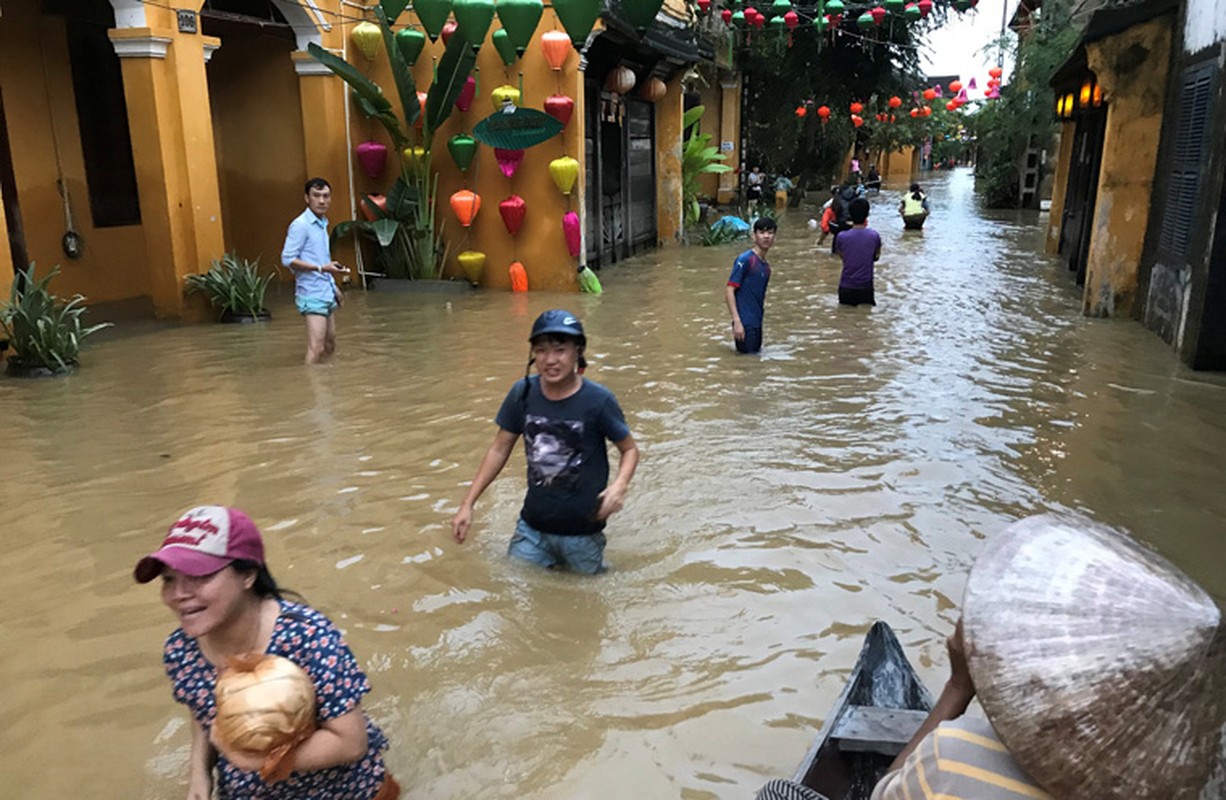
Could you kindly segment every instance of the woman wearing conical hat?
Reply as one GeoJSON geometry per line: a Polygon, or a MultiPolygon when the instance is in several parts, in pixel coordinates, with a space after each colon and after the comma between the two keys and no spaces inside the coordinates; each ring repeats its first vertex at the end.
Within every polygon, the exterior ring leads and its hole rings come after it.
{"type": "Polygon", "coordinates": [[[1219,609],[1209,595],[1170,563],[1120,533],[1080,517],[1045,515],[1020,521],[990,542],[971,570],[963,602],[963,617],[949,641],[951,676],[931,714],[876,788],[872,800],[942,796],[970,800],[1100,800],[1210,800],[1226,798],[1226,634],[1219,609]],[[988,720],[962,715],[977,696],[988,720]]]}

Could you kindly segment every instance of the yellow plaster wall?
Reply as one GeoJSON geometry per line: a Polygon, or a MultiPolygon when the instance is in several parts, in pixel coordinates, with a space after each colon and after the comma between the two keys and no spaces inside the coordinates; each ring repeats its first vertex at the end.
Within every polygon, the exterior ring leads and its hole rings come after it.
{"type": "Polygon", "coordinates": [[[1087,45],[1088,66],[1097,76],[1108,111],[1083,304],[1083,312],[1091,316],[1130,316],[1135,299],[1139,264],[1146,233],[1162,120],[1171,34],[1169,16],[1132,27],[1121,34],[1087,45]]]}
{"type": "MultiPolygon", "coordinates": [[[[206,67],[210,92],[226,248],[246,258],[259,258],[263,272],[277,267],[288,223],[304,209],[303,185],[308,177],[298,78],[290,56],[294,43],[245,30],[223,36],[222,44],[206,67]]],[[[331,214],[334,221],[347,217],[347,204],[331,214]]],[[[277,269],[281,280],[293,281],[288,270],[277,269]]],[[[347,182],[344,174],[328,178],[334,184],[347,182]]]]}
{"type": "Polygon", "coordinates": [[[1057,159],[1049,217],[1045,243],[1045,252],[1055,255],[1059,247],[1069,174],[1071,166],[1076,124],[1073,120],[1065,120],[1060,127],[1060,143],[1057,159]]]}
{"type": "Polygon", "coordinates": [[[895,151],[883,154],[878,165],[879,171],[883,178],[896,182],[908,182],[913,175],[917,163],[915,147],[906,147],[895,151]]]}
{"type": "MultiPolygon", "coordinates": [[[[12,260],[10,253],[10,243],[8,235],[7,220],[2,202],[0,202],[0,304],[4,303],[10,294],[14,276],[12,260]]],[[[0,190],[0,201],[3,200],[3,194],[0,190]]]]}
{"type": "MultiPolygon", "coordinates": [[[[719,174],[718,201],[724,203],[732,201],[736,196],[739,186],[739,176],[736,170],[740,167],[741,151],[740,132],[741,120],[740,107],[743,84],[740,75],[727,77],[718,84],[721,94],[718,135],[715,145],[721,147],[723,142],[733,142],[732,151],[723,151],[726,157],[725,163],[733,167],[733,171],[719,174]]],[[[751,169],[754,165],[748,164],[745,169],[751,169]]]]}
{"type": "Polygon", "coordinates": [[[681,131],[684,101],[681,78],[676,78],[668,84],[668,91],[665,97],[656,103],[657,204],[658,238],[661,243],[678,243],[683,229],[682,186],[681,162],[682,150],[681,131]]]}
{"type": "MultiPolygon", "coordinates": [[[[39,14],[37,3],[6,4],[0,23],[0,82],[4,87],[8,132],[29,258],[43,270],[59,263],[63,271],[52,286],[60,295],[83,294],[90,303],[120,300],[149,295],[149,276],[143,225],[96,229],[92,222],[63,19],[39,14]],[[61,250],[61,239],[66,230],[63,202],[57,190],[56,147],[57,141],[63,177],[73,203],[74,222],[85,243],[84,256],[70,261],[61,250]]],[[[0,286],[11,285],[11,269],[3,269],[0,286]]],[[[5,233],[3,262],[10,261],[5,233]]]]}

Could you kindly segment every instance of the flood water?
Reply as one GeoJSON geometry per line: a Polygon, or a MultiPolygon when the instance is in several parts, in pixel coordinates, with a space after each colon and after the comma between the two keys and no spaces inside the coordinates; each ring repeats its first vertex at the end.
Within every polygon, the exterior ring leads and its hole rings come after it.
{"type": "Polygon", "coordinates": [[[124,327],[86,348],[80,374],[56,381],[0,380],[5,548],[0,563],[0,785],[10,798],[182,797],[189,730],[160,667],[161,644],[173,624],[154,587],[133,585],[130,570],[181,510],[200,503],[237,504],[265,530],[273,574],[339,623],[374,685],[365,705],[393,742],[386,759],[412,798],[748,798],[769,777],[791,775],[839,691],[873,619],[888,620],[934,690],[944,678],[944,637],[955,621],[967,568],[984,542],[1014,518],[1048,509],[1073,509],[1136,531],[1220,598],[1226,594],[1220,537],[1225,517],[1226,377],[1187,372],[1164,343],[1130,320],[1086,320],[1067,271],[1040,253],[1045,216],[979,210],[966,171],[930,178],[934,212],[924,232],[904,234],[887,191],[869,219],[885,239],[874,310],[837,307],[838,263],[814,249],[805,209],[786,213],[775,250],[762,357],[734,354],[722,289],[738,247],[669,249],[605,269],[603,296],[475,292],[467,296],[352,294],[339,319],[339,357],[325,368],[302,367],[302,328],[282,288],[269,326],[124,327]],[[589,331],[589,376],[616,392],[644,455],[626,508],[608,526],[610,573],[592,579],[510,563],[504,552],[525,486],[521,449],[478,506],[472,538],[464,547],[450,542],[448,521],[494,432],[492,414],[526,362],[525,336],[536,313],[562,304],[580,313],[589,331]]]}

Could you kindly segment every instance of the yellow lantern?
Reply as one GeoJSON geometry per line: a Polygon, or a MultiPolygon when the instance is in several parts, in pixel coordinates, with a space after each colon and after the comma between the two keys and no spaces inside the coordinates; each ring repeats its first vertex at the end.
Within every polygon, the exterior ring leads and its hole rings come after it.
{"type": "Polygon", "coordinates": [[[1074,109],[1074,95],[1070,93],[1065,94],[1065,116],[1067,117],[1071,116],[1074,109]]]}
{"type": "Polygon", "coordinates": [[[1079,97],[1080,107],[1085,108],[1090,106],[1093,91],[1094,83],[1093,79],[1087,78],[1081,86],[1079,97]]]}
{"type": "Polygon", "coordinates": [[[512,105],[519,106],[521,99],[521,94],[519,89],[513,85],[505,84],[495,88],[491,93],[491,98],[493,105],[495,111],[501,110],[505,102],[509,101],[512,105]]]}
{"type": "Polygon", "coordinates": [[[402,163],[406,171],[416,171],[424,168],[425,164],[426,151],[424,147],[418,146],[413,147],[407,147],[402,150],[402,163]]]}
{"type": "Polygon", "coordinates": [[[382,41],[382,33],[379,27],[369,22],[364,21],[354,26],[351,32],[351,38],[356,46],[366,59],[371,60],[378,54],[382,41]]]}
{"type": "Polygon", "coordinates": [[[611,70],[606,80],[606,89],[617,94],[624,95],[631,91],[636,84],[637,79],[633,71],[627,67],[620,65],[611,70]]]}
{"type": "Polygon", "coordinates": [[[469,281],[474,285],[479,284],[481,278],[484,270],[487,258],[485,252],[467,250],[458,254],[457,260],[469,281]]]}
{"type": "Polygon", "coordinates": [[[580,165],[576,159],[568,156],[564,156],[550,161],[549,168],[552,177],[559,190],[565,195],[570,195],[577,180],[580,165]]]}

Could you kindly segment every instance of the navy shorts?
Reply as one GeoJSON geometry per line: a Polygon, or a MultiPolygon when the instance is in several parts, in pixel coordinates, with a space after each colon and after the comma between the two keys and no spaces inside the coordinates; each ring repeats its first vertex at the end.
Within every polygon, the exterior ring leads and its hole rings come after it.
{"type": "Polygon", "coordinates": [[[874,288],[870,286],[866,288],[851,288],[839,287],[838,292],[838,298],[841,305],[857,306],[862,304],[875,306],[874,288]]]}
{"type": "Polygon", "coordinates": [[[762,345],[762,327],[747,327],[743,329],[745,333],[743,340],[739,341],[734,339],[736,350],[740,353],[750,354],[760,352],[762,345]]]}

